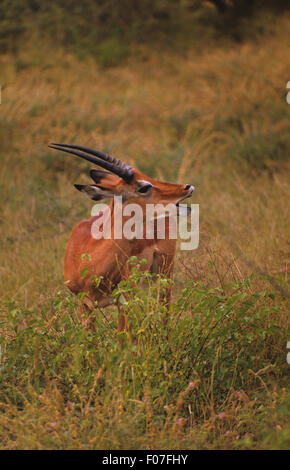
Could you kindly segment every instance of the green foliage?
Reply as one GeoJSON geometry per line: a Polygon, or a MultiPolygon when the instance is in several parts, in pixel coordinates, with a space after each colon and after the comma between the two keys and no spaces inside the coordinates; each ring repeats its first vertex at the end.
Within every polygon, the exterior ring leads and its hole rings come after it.
{"type": "Polygon", "coordinates": [[[279,132],[275,131],[271,131],[266,134],[262,133],[246,135],[242,142],[239,138],[234,145],[228,149],[228,155],[237,161],[237,163],[249,165],[250,168],[262,169],[263,170],[267,169],[272,170],[282,161],[288,160],[289,136],[285,129],[279,132]]]}
{"type": "MultiPolygon", "coordinates": [[[[173,2],[169,0],[143,0],[141,4],[133,0],[124,0],[117,2],[110,0],[99,2],[92,0],[84,0],[80,2],[76,0],[50,2],[46,0],[3,0],[0,4],[0,52],[16,52],[24,35],[33,33],[39,36],[49,38],[53,43],[57,43],[76,52],[79,58],[91,54],[97,58],[105,67],[116,65],[128,55],[129,50],[127,44],[133,42],[150,42],[160,40],[173,44],[178,42],[177,37],[183,38],[183,45],[197,38],[200,39],[200,30],[206,36],[212,34],[219,36],[227,36],[239,40],[245,36],[244,31],[246,25],[246,33],[252,33],[248,20],[261,6],[278,11],[284,10],[287,6],[286,1],[274,2],[270,0],[262,5],[259,0],[246,4],[240,0],[234,0],[230,2],[213,0],[211,4],[203,0],[180,0],[173,2]]],[[[20,67],[25,66],[25,62],[18,63],[20,67]]],[[[255,25],[254,31],[262,32],[255,25]]]]}
{"type": "Polygon", "coordinates": [[[127,44],[122,43],[120,39],[113,37],[101,43],[96,52],[96,57],[98,61],[102,66],[107,67],[111,67],[117,65],[121,62],[123,62],[123,59],[129,55],[129,49],[127,44]]]}
{"type": "MultiPolygon", "coordinates": [[[[110,414],[112,422],[106,426],[114,426],[114,416],[119,405],[125,410],[117,425],[122,430],[126,421],[132,423],[135,408],[131,403],[140,403],[143,411],[137,414],[138,418],[132,428],[126,428],[126,447],[134,434],[141,435],[145,433],[148,420],[158,429],[176,423],[177,417],[185,422],[190,419],[189,409],[197,420],[211,419],[213,408],[218,413],[234,390],[243,390],[251,384],[260,370],[267,370],[267,374],[263,376],[263,383],[268,387],[285,374],[287,365],[284,357],[279,353],[286,341],[285,332],[277,325],[272,312],[276,312],[274,295],[264,292],[250,293],[250,281],[227,286],[228,292],[225,296],[219,288],[207,289],[203,284],[189,282],[172,305],[169,313],[162,301],[162,295],[172,282],[168,279],[147,273],[142,273],[132,259],[132,273],[128,280],[122,282],[114,292],[114,297],[125,296],[126,301],[122,306],[128,321],[129,331],[116,333],[116,310],[112,311],[110,317],[105,317],[98,308],[91,314],[94,319],[94,331],[87,329],[86,322],[78,320],[75,301],[67,292],[60,292],[52,301],[50,309],[43,309],[40,315],[11,301],[4,306],[6,313],[2,321],[1,354],[0,403],[21,408],[46,393],[52,382],[64,400],[74,404],[80,419],[83,402],[102,403],[102,422],[106,422],[110,414]],[[150,411],[145,401],[150,399],[150,411]]],[[[274,439],[266,435],[270,446],[274,439]]],[[[239,446],[247,446],[247,438],[239,446]]],[[[95,433],[103,432],[95,428],[95,433]]]]}

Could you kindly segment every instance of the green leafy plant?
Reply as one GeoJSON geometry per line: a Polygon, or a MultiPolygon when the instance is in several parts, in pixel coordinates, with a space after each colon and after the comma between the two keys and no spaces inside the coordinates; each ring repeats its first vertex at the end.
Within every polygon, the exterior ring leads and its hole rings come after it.
{"type": "MultiPolygon", "coordinates": [[[[114,290],[114,298],[125,296],[126,301],[122,307],[127,317],[129,330],[118,334],[116,328],[117,312],[115,307],[108,316],[97,307],[93,313],[94,331],[78,320],[76,301],[67,293],[61,292],[53,299],[50,309],[44,309],[40,316],[12,302],[7,302],[5,307],[7,314],[2,322],[1,353],[0,404],[25,410],[29,404],[37,403],[44,394],[52,401],[51,386],[63,397],[57,406],[59,423],[64,419],[61,409],[63,401],[74,404],[75,420],[84,419],[84,407],[98,411],[102,424],[94,425],[96,436],[106,427],[106,445],[111,445],[115,427],[121,431],[128,421],[132,426],[126,430],[127,436],[146,436],[150,427],[161,433],[167,428],[173,433],[178,423],[184,422],[184,432],[190,432],[193,421],[211,424],[214,412],[217,420],[227,416],[234,399],[240,404],[263,383],[267,395],[276,379],[284,377],[287,365],[284,357],[280,352],[286,340],[285,332],[276,324],[277,310],[273,294],[265,292],[250,293],[251,280],[229,285],[226,296],[220,288],[208,289],[201,283],[188,282],[169,309],[162,302],[162,295],[173,281],[163,277],[139,271],[141,265],[134,257],[130,261],[132,268],[131,275],[114,290]],[[234,390],[249,390],[246,394],[234,390]],[[102,412],[96,403],[102,403],[102,412]],[[120,406],[123,410],[121,416],[118,411],[120,406]],[[264,371],[262,379],[259,374],[264,371]]],[[[45,437],[35,437],[38,445],[45,446],[45,437]]],[[[70,425],[63,422],[62,426],[69,432],[70,425]]],[[[86,420],[91,423],[90,414],[87,409],[86,420]]],[[[271,434],[265,440],[271,442],[271,434]]],[[[241,405],[241,414],[246,411],[241,405]]]]}

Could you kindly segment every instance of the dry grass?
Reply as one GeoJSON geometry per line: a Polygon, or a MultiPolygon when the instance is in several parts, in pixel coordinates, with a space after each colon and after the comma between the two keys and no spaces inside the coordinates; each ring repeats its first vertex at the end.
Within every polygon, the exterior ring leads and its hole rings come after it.
{"type": "MultiPolygon", "coordinates": [[[[287,204],[289,198],[288,165],[290,108],[285,99],[289,70],[290,52],[286,34],[290,20],[284,17],[273,34],[259,42],[214,49],[202,52],[192,51],[181,57],[151,51],[146,60],[132,58],[127,65],[103,70],[92,61],[80,62],[61,51],[50,52],[41,44],[38,52],[26,50],[16,59],[9,56],[1,57],[2,100],[0,121],[1,157],[0,184],[1,231],[0,274],[1,296],[4,302],[14,298],[25,309],[49,309],[63,283],[62,267],[65,248],[71,230],[75,223],[90,214],[90,203],[72,188],[73,183],[87,181],[87,165],[70,157],[58,155],[47,149],[48,142],[76,142],[108,151],[160,179],[193,183],[197,189],[192,202],[200,204],[200,247],[194,252],[178,253],[175,294],[176,299],[187,278],[204,282],[208,289],[219,285],[226,295],[228,282],[241,282],[254,272],[258,273],[249,289],[252,294],[264,289],[276,293],[275,305],[281,309],[272,316],[284,332],[288,326],[285,292],[287,287],[289,216],[287,204]]],[[[103,372],[95,370],[95,378],[87,390],[77,391],[71,383],[77,407],[70,407],[65,400],[58,377],[47,376],[41,386],[37,387],[23,376],[3,401],[0,428],[2,447],[25,448],[148,448],[152,447],[217,448],[262,448],[284,447],[289,443],[285,415],[276,410],[276,405],[285,403],[285,377],[281,376],[278,382],[264,379],[269,370],[250,372],[240,399],[234,390],[229,390],[224,405],[228,419],[219,419],[214,396],[204,401],[196,418],[187,410],[183,421],[177,418],[181,390],[177,387],[176,396],[167,406],[167,419],[160,418],[150,400],[150,387],[144,389],[142,399],[131,396],[130,406],[125,393],[119,388],[107,395],[106,409],[95,392],[103,372]]],[[[286,343],[280,342],[277,356],[286,357],[286,343]]],[[[114,384],[123,380],[120,373],[114,384]]]]}

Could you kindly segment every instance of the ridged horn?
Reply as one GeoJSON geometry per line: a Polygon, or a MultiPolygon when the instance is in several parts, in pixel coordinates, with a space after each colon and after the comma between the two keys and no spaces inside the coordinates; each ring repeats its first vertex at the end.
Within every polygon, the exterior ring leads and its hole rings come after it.
{"type": "Polygon", "coordinates": [[[85,147],[74,145],[51,143],[48,147],[72,154],[78,156],[113,173],[117,175],[123,179],[128,183],[130,182],[134,175],[132,167],[117,159],[109,155],[102,152],[85,147]]]}

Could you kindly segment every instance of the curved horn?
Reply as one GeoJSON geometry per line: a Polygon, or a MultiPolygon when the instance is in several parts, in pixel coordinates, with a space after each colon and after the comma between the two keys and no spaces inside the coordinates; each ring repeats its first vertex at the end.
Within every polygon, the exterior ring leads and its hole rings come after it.
{"type": "Polygon", "coordinates": [[[84,147],[75,145],[61,144],[53,143],[47,147],[66,152],[72,154],[76,155],[108,170],[114,173],[124,179],[128,183],[130,182],[134,174],[131,167],[127,165],[121,161],[109,155],[99,151],[84,147]]]}

